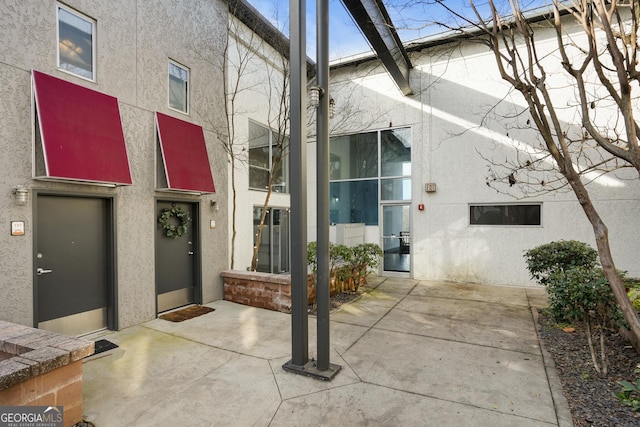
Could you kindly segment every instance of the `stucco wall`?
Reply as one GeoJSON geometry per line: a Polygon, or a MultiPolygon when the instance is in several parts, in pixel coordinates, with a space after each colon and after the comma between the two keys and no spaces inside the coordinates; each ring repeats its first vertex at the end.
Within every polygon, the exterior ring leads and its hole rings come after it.
{"type": "MultiPolygon", "coordinates": [[[[412,277],[420,279],[438,279],[514,285],[531,285],[522,254],[537,245],[560,239],[574,239],[587,242],[595,247],[592,229],[572,191],[544,192],[529,197],[516,186],[500,193],[486,184],[490,164],[516,160],[515,144],[525,147],[536,142],[537,133],[525,126],[526,114],[514,119],[526,106],[518,93],[509,93],[509,87],[499,78],[492,53],[478,43],[443,45],[412,53],[411,85],[415,95],[403,97],[377,61],[332,69],[332,95],[336,99],[337,111],[333,134],[357,132],[405,126],[412,128],[412,277]],[[542,202],[542,225],[529,227],[469,226],[469,204],[520,203],[542,202]],[[429,182],[438,184],[436,193],[425,193],[425,185],[429,182]],[[374,108],[370,114],[352,114],[374,108]],[[425,211],[419,211],[417,204],[425,204],[425,211]]],[[[588,188],[609,229],[612,248],[617,267],[635,276],[640,275],[638,259],[640,240],[629,227],[639,206],[640,186],[636,176],[621,172],[590,182],[588,188]]],[[[368,227],[370,241],[381,243],[377,227],[368,227]]],[[[554,44],[545,42],[540,49],[540,55],[554,44]]],[[[565,86],[567,100],[573,95],[572,86],[565,86]]],[[[307,189],[313,200],[315,182],[307,189]]],[[[571,111],[561,118],[572,120],[571,111]]],[[[553,76],[559,83],[565,77],[553,76]]],[[[545,39],[542,30],[537,39],[545,39]]],[[[308,165],[313,168],[313,156],[308,165]]]]}
{"type": "MultiPolygon", "coordinates": [[[[249,188],[249,168],[248,161],[249,121],[276,132],[282,128],[283,120],[288,118],[288,112],[280,101],[283,88],[283,58],[273,47],[260,40],[252,30],[234,18],[230,16],[230,32],[227,69],[228,94],[236,99],[231,112],[234,117],[234,151],[236,158],[236,187],[237,191],[236,206],[236,237],[233,269],[244,270],[250,267],[252,258],[254,237],[253,218],[253,209],[264,205],[267,192],[249,188]]],[[[284,208],[290,207],[290,195],[286,193],[271,193],[269,207],[284,208]]],[[[229,189],[229,215],[231,215],[233,196],[229,189]]],[[[229,241],[233,237],[229,228],[229,241]]],[[[284,133],[288,135],[288,129],[284,128],[284,133]]],[[[283,123],[288,127],[288,120],[283,123]]]]}
{"type": "Polygon", "coordinates": [[[0,161],[0,200],[1,222],[5,232],[0,234],[1,273],[0,278],[0,319],[28,325],[33,325],[34,247],[34,198],[38,192],[109,196],[114,198],[115,213],[118,310],[118,326],[122,328],[154,318],[156,314],[155,295],[154,238],[157,221],[155,210],[155,199],[165,198],[199,203],[203,301],[209,302],[223,297],[222,281],[218,273],[228,267],[227,231],[227,162],[217,136],[225,131],[225,113],[222,105],[223,93],[222,53],[227,31],[227,6],[223,1],[211,0],[104,1],[70,0],[64,4],[96,20],[96,81],[90,82],[56,69],[56,1],[30,2],[6,0],[2,2],[3,15],[0,19],[0,93],[0,147],[4,153],[0,161]],[[118,98],[129,159],[133,185],[113,188],[88,185],[32,180],[33,127],[31,77],[32,68],[118,98]],[[217,194],[198,196],[156,192],[156,161],[155,110],[202,126],[217,194]],[[190,113],[185,115],[170,110],[167,105],[167,63],[170,58],[190,68],[190,113]],[[15,206],[11,192],[12,186],[26,185],[31,191],[29,205],[22,207],[15,206]],[[25,220],[26,236],[10,237],[9,223],[14,220],[25,220]],[[219,203],[219,210],[214,212],[210,203],[213,199],[219,203]],[[208,227],[212,219],[216,219],[216,229],[208,227]]]}

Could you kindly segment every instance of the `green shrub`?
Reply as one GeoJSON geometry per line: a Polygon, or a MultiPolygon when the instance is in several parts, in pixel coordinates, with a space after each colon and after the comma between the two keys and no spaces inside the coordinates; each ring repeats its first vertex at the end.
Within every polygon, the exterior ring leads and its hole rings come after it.
{"type": "MultiPolygon", "coordinates": [[[[365,282],[366,276],[369,271],[379,266],[383,252],[379,245],[371,243],[367,243],[351,247],[341,244],[330,244],[329,263],[330,273],[335,276],[339,281],[347,283],[353,290],[357,290],[360,285],[365,282]]],[[[307,257],[308,267],[315,275],[317,272],[317,242],[309,242],[307,249],[307,257]]]]}
{"type": "Polygon", "coordinates": [[[640,284],[638,278],[625,278],[624,283],[627,290],[627,294],[631,302],[633,307],[636,311],[640,311],[640,284]]]}
{"type": "Polygon", "coordinates": [[[353,247],[353,258],[355,266],[365,266],[371,269],[377,268],[380,264],[383,255],[383,251],[379,245],[372,243],[366,243],[353,247]]]}
{"type": "Polygon", "coordinates": [[[329,256],[330,256],[330,269],[333,270],[339,267],[351,264],[353,261],[354,256],[354,252],[352,248],[343,244],[331,244],[329,256]]]}
{"type": "Polygon", "coordinates": [[[315,274],[317,271],[317,242],[309,242],[307,248],[307,258],[308,268],[315,274]]]}
{"type": "Polygon", "coordinates": [[[604,333],[615,321],[622,318],[615,298],[602,269],[578,266],[567,270],[558,270],[548,276],[546,285],[551,312],[557,321],[582,322],[585,326],[587,339],[594,367],[599,374],[607,375],[607,366],[604,333]],[[600,357],[598,358],[596,346],[600,349],[600,357]]]}
{"type": "Polygon", "coordinates": [[[382,249],[379,245],[371,243],[364,243],[353,248],[353,259],[354,285],[356,292],[360,285],[366,282],[366,277],[370,270],[377,268],[380,264],[382,259],[383,253],[382,249]]]}
{"type": "Polygon", "coordinates": [[[616,299],[603,271],[599,266],[597,252],[586,244],[578,241],[559,241],[539,246],[526,252],[525,256],[529,272],[533,278],[546,287],[549,304],[549,310],[557,322],[580,322],[584,324],[593,364],[599,374],[606,375],[607,369],[604,334],[605,329],[622,318],[616,299]],[[599,358],[596,349],[597,342],[599,342],[600,354],[599,358]]]}
{"type": "Polygon", "coordinates": [[[579,266],[567,270],[554,272],[548,278],[546,286],[551,313],[557,322],[582,322],[589,319],[596,320],[598,324],[608,324],[610,320],[619,318],[616,300],[602,269],[579,266]]]}
{"type": "Polygon", "coordinates": [[[585,243],[573,240],[567,241],[561,240],[539,246],[526,252],[524,256],[526,260],[528,270],[532,278],[541,284],[546,285],[550,275],[577,267],[584,267],[588,269],[595,268],[598,264],[598,252],[585,243]]]}

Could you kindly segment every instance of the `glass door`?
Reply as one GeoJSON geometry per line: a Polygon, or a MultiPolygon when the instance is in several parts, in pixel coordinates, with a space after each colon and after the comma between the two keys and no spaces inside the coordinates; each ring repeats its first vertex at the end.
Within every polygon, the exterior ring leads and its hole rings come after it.
{"type": "Polygon", "coordinates": [[[384,272],[411,273],[411,223],[410,219],[411,205],[407,204],[390,204],[382,205],[382,245],[384,254],[383,267],[384,272]]]}

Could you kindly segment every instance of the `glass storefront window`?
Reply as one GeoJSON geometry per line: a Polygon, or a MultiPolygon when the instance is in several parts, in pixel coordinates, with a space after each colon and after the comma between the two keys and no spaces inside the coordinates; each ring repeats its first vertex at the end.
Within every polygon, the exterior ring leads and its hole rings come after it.
{"type": "Polygon", "coordinates": [[[378,177],[378,132],[367,133],[350,135],[331,138],[330,151],[330,179],[334,180],[367,178],[378,177]]]}
{"type": "Polygon", "coordinates": [[[330,183],[330,221],[332,224],[343,223],[364,223],[368,225],[378,225],[378,180],[363,180],[361,181],[354,181],[334,182],[330,183]]]}
{"type": "Polygon", "coordinates": [[[386,130],[381,132],[381,165],[382,171],[381,176],[411,176],[411,141],[410,128],[400,128],[402,129],[386,130]]]}
{"type": "Polygon", "coordinates": [[[411,200],[411,178],[395,178],[391,179],[381,179],[381,199],[386,201],[395,200],[397,201],[402,200],[411,200]]]}
{"type": "Polygon", "coordinates": [[[379,201],[411,201],[411,128],[386,129],[387,130],[335,137],[330,138],[330,220],[332,224],[345,223],[364,223],[368,225],[378,225],[379,201]]]}

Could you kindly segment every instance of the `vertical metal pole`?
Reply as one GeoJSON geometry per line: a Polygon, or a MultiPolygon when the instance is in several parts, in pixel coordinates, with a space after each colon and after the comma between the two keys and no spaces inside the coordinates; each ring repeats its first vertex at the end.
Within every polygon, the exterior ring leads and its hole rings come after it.
{"type": "Polygon", "coordinates": [[[291,365],[302,366],[308,362],[308,350],[307,251],[307,215],[306,192],[307,179],[306,168],[307,161],[306,152],[306,85],[307,81],[306,66],[306,0],[290,0],[290,66],[291,72],[290,79],[291,83],[290,90],[290,146],[291,210],[291,268],[292,338],[292,356],[291,365]]]}
{"type": "Polygon", "coordinates": [[[307,183],[306,166],[306,75],[305,0],[290,0],[290,52],[291,74],[290,104],[291,110],[290,140],[291,212],[291,253],[292,347],[293,358],[283,365],[283,369],[330,382],[341,369],[340,365],[329,364],[329,294],[328,277],[329,273],[328,246],[329,205],[328,178],[329,164],[328,141],[329,100],[328,91],[328,0],[316,0],[323,11],[318,11],[318,31],[318,53],[318,81],[322,88],[321,105],[318,110],[318,242],[318,286],[317,290],[318,314],[318,364],[308,360],[307,263],[307,222],[306,187],[307,183]],[[321,276],[324,283],[321,290],[321,276]]]}
{"type": "Polygon", "coordinates": [[[328,58],[329,6],[328,0],[316,0],[317,29],[317,83],[320,90],[320,103],[316,111],[317,137],[317,276],[317,290],[316,294],[317,310],[317,368],[321,371],[329,370],[330,360],[330,324],[329,320],[330,292],[329,285],[330,281],[329,250],[329,107],[329,62],[328,58]]]}

